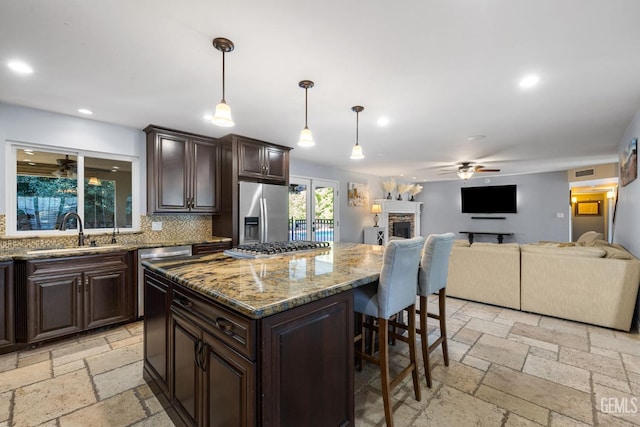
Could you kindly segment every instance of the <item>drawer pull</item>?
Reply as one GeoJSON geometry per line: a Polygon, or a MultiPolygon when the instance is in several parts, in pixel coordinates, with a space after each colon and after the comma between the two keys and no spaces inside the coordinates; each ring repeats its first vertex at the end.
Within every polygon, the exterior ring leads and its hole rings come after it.
{"type": "Polygon", "coordinates": [[[175,297],[175,300],[176,302],[184,307],[188,308],[192,308],[193,306],[193,302],[183,297],[175,297]]]}
{"type": "Polygon", "coordinates": [[[233,334],[232,329],[233,331],[233,323],[226,319],[220,317],[216,319],[215,324],[218,327],[224,332],[229,335],[233,334]]]}

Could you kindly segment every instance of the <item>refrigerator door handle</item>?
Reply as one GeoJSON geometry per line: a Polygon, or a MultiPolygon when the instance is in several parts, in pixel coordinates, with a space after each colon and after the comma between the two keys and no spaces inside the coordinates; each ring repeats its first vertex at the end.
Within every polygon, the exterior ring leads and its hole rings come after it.
{"type": "Polygon", "coordinates": [[[263,241],[266,242],[268,241],[269,233],[268,225],[270,220],[269,218],[267,206],[267,201],[264,197],[262,200],[264,208],[263,207],[264,213],[264,220],[265,218],[264,225],[264,236],[263,241]]]}
{"type": "Polygon", "coordinates": [[[261,197],[259,200],[260,218],[259,235],[259,239],[260,243],[264,243],[265,241],[264,236],[264,232],[266,219],[264,209],[264,199],[261,197]]]}

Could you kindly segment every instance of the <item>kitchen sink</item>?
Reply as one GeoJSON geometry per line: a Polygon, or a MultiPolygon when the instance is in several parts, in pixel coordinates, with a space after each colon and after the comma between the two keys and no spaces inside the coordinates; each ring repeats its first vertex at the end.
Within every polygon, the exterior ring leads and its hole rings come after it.
{"type": "Polygon", "coordinates": [[[27,251],[28,255],[62,254],[69,253],[99,252],[107,252],[113,250],[120,249],[124,248],[124,245],[106,245],[104,246],[98,246],[94,247],[90,246],[86,246],[66,248],[57,248],[39,249],[35,249],[27,251]]]}

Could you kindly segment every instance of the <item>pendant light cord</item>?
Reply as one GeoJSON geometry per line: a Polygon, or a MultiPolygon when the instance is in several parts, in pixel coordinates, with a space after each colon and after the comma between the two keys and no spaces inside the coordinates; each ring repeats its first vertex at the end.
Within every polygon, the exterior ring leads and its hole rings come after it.
{"type": "Polygon", "coordinates": [[[225,98],[225,53],[223,49],[222,54],[222,102],[225,103],[226,103],[225,98]]]}
{"type": "Polygon", "coordinates": [[[308,89],[309,88],[305,87],[305,128],[308,128],[307,122],[308,112],[308,94],[307,96],[308,89]]]}
{"type": "Polygon", "coordinates": [[[360,112],[356,111],[356,145],[359,145],[359,113],[360,112]]]}

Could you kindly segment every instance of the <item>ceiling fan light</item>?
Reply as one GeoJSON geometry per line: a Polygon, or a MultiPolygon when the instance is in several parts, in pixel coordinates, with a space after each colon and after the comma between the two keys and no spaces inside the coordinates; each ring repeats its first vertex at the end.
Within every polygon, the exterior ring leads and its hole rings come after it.
{"type": "Polygon", "coordinates": [[[352,152],[350,158],[355,160],[359,160],[364,158],[364,156],[363,151],[361,146],[357,144],[355,144],[352,149],[352,152]]]}
{"type": "Polygon", "coordinates": [[[223,99],[219,104],[217,104],[214,116],[211,120],[212,124],[222,127],[233,127],[235,124],[232,119],[230,107],[226,104],[223,99]]]}
{"type": "Polygon", "coordinates": [[[465,180],[469,179],[473,176],[474,172],[473,170],[461,170],[457,172],[457,174],[461,179],[465,180]]]}
{"type": "Polygon", "coordinates": [[[311,147],[315,145],[315,143],[312,136],[312,133],[309,128],[305,126],[303,130],[301,131],[300,136],[298,143],[298,146],[303,147],[311,147]]]}
{"type": "Polygon", "coordinates": [[[62,171],[58,169],[57,169],[53,171],[52,174],[53,175],[57,178],[60,178],[62,175],[62,171]]]}

